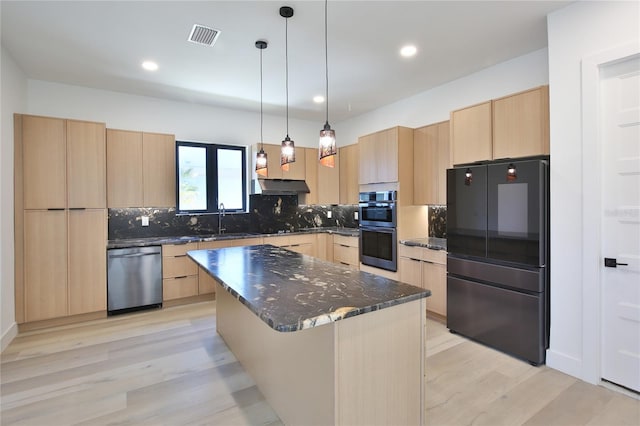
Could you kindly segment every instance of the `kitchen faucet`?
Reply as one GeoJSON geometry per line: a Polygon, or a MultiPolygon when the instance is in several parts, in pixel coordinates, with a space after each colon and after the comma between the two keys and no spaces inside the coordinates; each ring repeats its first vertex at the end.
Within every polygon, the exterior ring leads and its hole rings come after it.
{"type": "Polygon", "coordinates": [[[222,217],[225,216],[225,208],[223,203],[220,203],[219,205],[218,220],[218,224],[219,234],[221,234],[227,229],[223,228],[222,227],[222,217]]]}

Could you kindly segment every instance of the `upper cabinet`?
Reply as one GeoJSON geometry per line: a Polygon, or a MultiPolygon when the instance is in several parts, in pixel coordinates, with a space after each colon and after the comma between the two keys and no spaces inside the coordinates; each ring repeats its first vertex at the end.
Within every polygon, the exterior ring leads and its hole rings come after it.
{"type": "Polygon", "coordinates": [[[170,134],[146,133],[142,133],[142,151],[143,155],[142,159],[143,183],[143,205],[150,207],[172,207],[176,205],[175,195],[176,197],[175,152],[175,136],[170,134]]]}
{"type": "Polygon", "coordinates": [[[339,148],[340,165],[339,166],[339,185],[340,183],[339,200],[340,204],[358,204],[359,198],[359,144],[353,144],[339,148]]]}
{"type": "Polygon", "coordinates": [[[451,112],[451,164],[460,164],[493,159],[510,158],[549,154],[549,112],[548,85],[535,88],[451,112]]]}
{"type": "Polygon", "coordinates": [[[451,164],[459,164],[492,159],[492,112],[491,101],[490,101],[451,112],[450,118],[451,134],[451,164]]]}
{"type": "Polygon", "coordinates": [[[105,208],[105,124],[45,117],[21,115],[17,121],[20,128],[16,130],[22,133],[21,141],[24,191],[24,209],[79,208],[105,208]]]}
{"type": "Polygon", "coordinates": [[[109,208],[142,207],[175,207],[175,135],[107,129],[107,202],[109,208]]]}
{"type": "Polygon", "coordinates": [[[446,204],[446,170],[449,166],[449,136],[450,130],[449,121],[446,121],[414,129],[414,204],[418,205],[433,204],[446,204]]]}
{"type": "MultiPolygon", "coordinates": [[[[299,194],[299,203],[308,205],[315,204],[338,204],[340,201],[339,181],[340,183],[340,152],[338,153],[334,169],[319,164],[318,153],[318,148],[304,148],[304,158],[306,166],[306,173],[304,178],[310,190],[310,194],[299,194]]],[[[302,150],[299,154],[302,155],[302,150]]]]}
{"type": "MultiPolygon", "coordinates": [[[[268,176],[264,177],[260,176],[260,178],[273,179],[281,179],[304,180],[306,176],[306,171],[305,158],[306,148],[300,147],[295,148],[296,161],[289,164],[289,171],[283,171],[280,164],[280,159],[281,145],[269,144],[263,144],[263,148],[267,156],[267,162],[268,176]]],[[[260,149],[260,143],[253,146],[254,153],[253,158],[253,164],[254,176],[255,174],[255,155],[260,149]]]]}
{"type": "Polygon", "coordinates": [[[549,100],[548,85],[501,98],[493,101],[493,159],[549,154],[549,100]]]}
{"type": "Polygon", "coordinates": [[[314,148],[315,156],[315,161],[317,165],[317,189],[318,195],[317,204],[325,205],[330,204],[340,204],[340,170],[341,164],[340,151],[336,154],[335,164],[333,168],[321,165],[318,161],[318,149],[314,148]]]}
{"type": "Polygon", "coordinates": [[[395,127],[360,137],[358,142],[359,148],[359,185],[397,183],[398,197],[398,203],[404,205],[413,205],[414,168],[413,155],[413,129],[397,126],[395,127]]]}

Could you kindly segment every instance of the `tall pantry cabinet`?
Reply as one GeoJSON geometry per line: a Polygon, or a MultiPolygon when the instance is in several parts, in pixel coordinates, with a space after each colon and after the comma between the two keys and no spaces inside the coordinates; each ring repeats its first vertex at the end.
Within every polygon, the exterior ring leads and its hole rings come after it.
{"type": "Polygon", "coordinates": [[[107,237],[105,124],[16,114],[14,121],[15,143],[15,184],[16,276],[16,317],[18,324],[106,310],[106,259],[105,250],[107,237]]]}

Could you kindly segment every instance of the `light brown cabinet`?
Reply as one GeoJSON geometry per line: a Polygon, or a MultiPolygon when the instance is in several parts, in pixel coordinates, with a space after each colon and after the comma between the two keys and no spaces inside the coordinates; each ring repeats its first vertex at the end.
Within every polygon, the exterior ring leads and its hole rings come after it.
{"type": "Polygon", "coordinates": [[[357,204],[359,200],[359,144],[353,144],[339,148],[340,165],[339,168],[339,186],[340,184],[339,198],[340,204],[357,204]]]}
{"type": "Polygon", "coordinates": [[[549,154],[549,109],[548,86],[542,86],[451,112],[451,141],[451,162],[453,165],[485,160],[520,157],[549,154]]]}
{"type": "Polygon", "coordinates": [[[143,182],[143,206],[148,207],[176,207],[176,197],[175,152],[175,136],[170,134],[148,133],[142,133],[142,151],[143,155],[142,160],[143,182]]]}
{"type": "Polygon", "coordinates": [[[175,207],[175,139],[174,135],[107,129],[107,202],[109,208],[143,207],[175,207]]]}
{"type": "Polygon", "coordinates": [[[191,250],[197,250],[199,243],[189,243],[187,244],[171,244],[162,246],[163,292],[163,300],[169,300],[176,299],[198,295],[198,268],[194,261],[189,258],[186,253],[191,250]]]}
{"type": "Polygon", "coordinates": [[[314,148],[304,148],[306,175],[305,180],[311,192],[303,195],[301,199],[299,195],[299,203],[309,205],[318,204],[318,167],[320,167],[318,157],[318,150],[314,148]]]}
{"type": "Polygon", "coordinates": [[[28,322],[60,317],[68,315],[67,262],[67,212],[63,210],[26,210],[24,214],[24,243],[25,247],[24,262],[24,306],[16,305],[16,310],[24,313],[24,321],[17,322],[28,322]]]}
{"type": "Polygon", "coordinates": [[[20,323],[38,321],[106,310],[106,257],[105,252],[107,235],[106,206],[105,124],[16,114],[14,122],[15,176],[15,222],[16,254],[15,259],[16,321],[20,323]]]}
{"type": "Polygon", "coordinates": [[[32,116],[17,116],[21,119],[19,123],[22,134],[21,144],[22,158],[22,167],[24,187],[23,197],[25,209],[62,208],[66,208],[66,124],[65,120],[53,118],[32,116]]]}
{"type": "Polygon", "coordinates": [[[418,205],[433,204],[446,204],[446,170],[449,166],[449,121],[446,121],[414,129],[414,204],[418,205]]]}
{"type": "Polygon", "coordinates": [[[419,287],[430,290],[432,295],[426,301],[427,310],[443,317],[446,317],[446,251],[432,250],[424,247],[408,246],[402,244],[399,245],[398,262],[398,266],[400,281],[419,287]]]}
{"type": "Polygon", "coordinates": [[[78,210],[70,209],[68,213],[68,251],[69,273],[68,277],[69,295],[69,314],[74,315],[105,310],[107,305],[106,280],[105,243],[107,239],[107,218],[106,209],[82,209],[78,210]]]}
{"type": "MultiPolygon", "coordinates": [[[[340,204],[340,166],[341,162],[340,153],[336,154],[335,165],[333,168],[317,164],[317,190],[318,194],[317,205],[340,204]]],[[[316,152],[316,163],[317,161],[317,150],[313,150],[316,152]]]]}
{"type": "Polygon", "coordinates": [[[105,124],[71,120],[67,120],[67,178],[68,208],[106,208],[106,146],[105,141],[106,133],[105,124]]]}
{"type": "MultiPolygon", "coordinates": [[[[359,151],[359,184],[392,183],[411,180],[411,188],[413,184],[413,129],[398,126],[360,137],[358,141],[359,151]]],[[[412,199],[413,192],[407,197],[412,199]]]]}
{"type": "Polygon", "coordinates": [[[359,238],[355,237],[335,234],[333,236],[333,261],[350,267],[355,269],[359,269],[359,238]]]}
{"type": "Polygon", "coordinates": [[[549,102],[548,85],[533,89],[497,99],[493,101],[493,159],[509,158],[513,158],[537,155],[549,155],[549,102]]]}
{"type": "Polygon", "coordinates": [[[490,160],[492,157],[492,111],[491,100],[483,103],[454,111],[450,113],[451,153],[451,165],[460,164],[483,160],[490,160]]]}

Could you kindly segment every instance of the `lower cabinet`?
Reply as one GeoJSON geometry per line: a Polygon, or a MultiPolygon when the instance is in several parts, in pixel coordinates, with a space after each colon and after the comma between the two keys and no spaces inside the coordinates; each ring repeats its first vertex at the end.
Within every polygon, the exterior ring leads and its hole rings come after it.
{"type": "Polygon", "coordinates": [[[333,261],[359,270],[359,238],[356,236],[347,236],[335,234],[333,242],[333,261]]]}
{"type": "Polygon", "coordinates": [[[24,210],[24,297],[23,302],[24,322],[38,321],[106,310],[106,257],[105,252],[107,228],[106,209],[61,209],[59,210],[24,210]]]}
{"type": "Polygon", "coordinates": [[[198,269],[196,264],[187,255],[187,251],[198,250],[198,243],[187,243],[189,244],[165,245],[162,246],[163,274],[163,300],[170,300],[199,295],[198,280],[198,269]]]}
{"type": "Polygon", "coordinates": [[[446,252],[442,250],[433,250],[423,247],[407,246],[400,243],[398,257],[400,281],[419,287],[430,290],[432,295],[426,300],[427,310],[441,316],[446,317],[446,252]]]}

